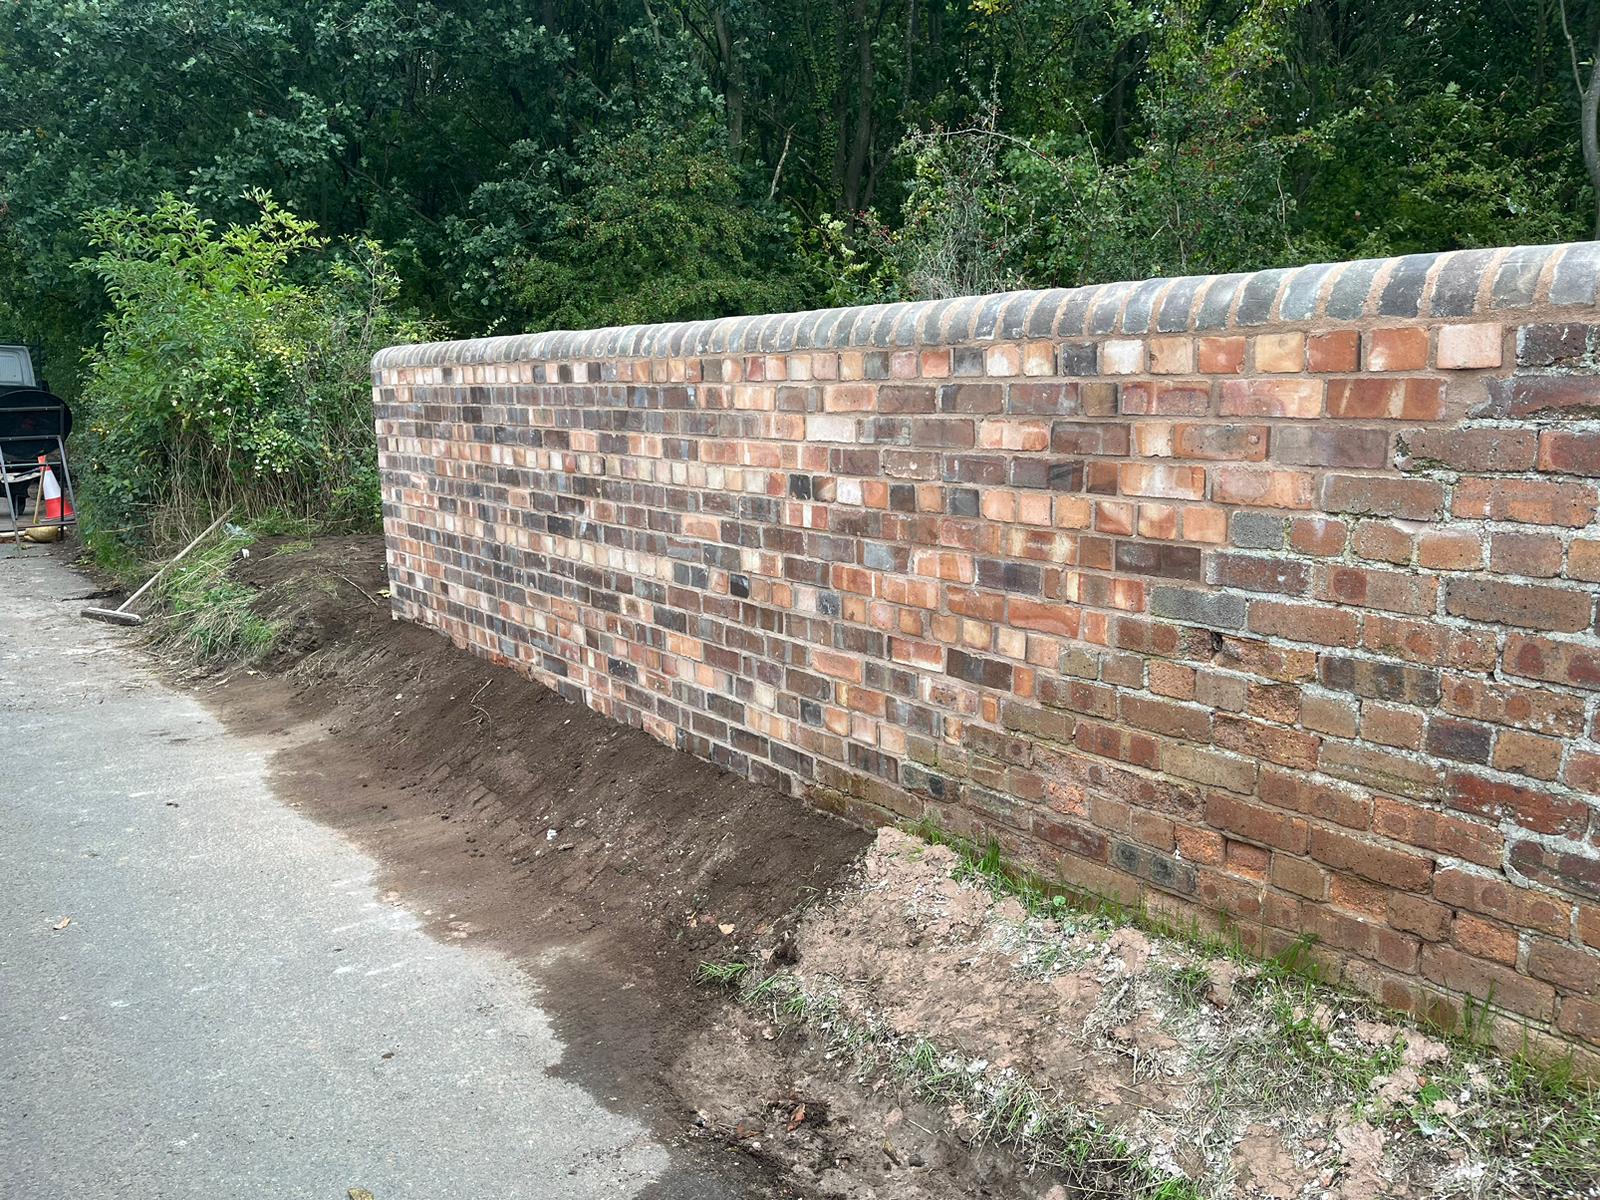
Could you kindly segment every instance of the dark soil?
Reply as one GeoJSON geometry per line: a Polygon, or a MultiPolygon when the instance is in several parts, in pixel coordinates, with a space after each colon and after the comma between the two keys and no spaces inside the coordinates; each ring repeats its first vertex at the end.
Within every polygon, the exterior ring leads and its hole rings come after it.
{"type": "MultiPolygon", "coordinates": [[[[562,699],[534,682],[457,649],[438,634],[390,617],[381,538],[353,537],[306,543],[259,541],[234,569],[234,578],[263,590],[255,608],[288,626],[271,661],[205,684],[205,692],[232,729],[279,743],[271,763],[282,795],[357,840],[387,866],[386,886],[441,938],[483,940],[525,966],[569,1051],[558,1069],[607,1104],[641,1117],[670,1142],[682,1142],[696,1127],[695,1113],[673,1090],[673,1068],[698,1033],[717,1024],[724,1000],[693,982],[699,963],[740,954],[831,886],[861,854],[870,835],[775,792],[759,788],[562,699]]],[[[703,1169],[731,1176],[752,1195],[794,1195],[735,1140],[698,1137],[703,1169]]],[[[697,1196],[694,1181],[687,1178],[658,1184],[657,1196],[697,1196]]]]}

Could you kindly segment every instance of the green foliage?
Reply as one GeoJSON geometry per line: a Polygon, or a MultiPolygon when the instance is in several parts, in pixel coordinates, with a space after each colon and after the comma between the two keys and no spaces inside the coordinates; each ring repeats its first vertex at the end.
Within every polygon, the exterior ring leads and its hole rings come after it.
{"type": "Polygon", "coordinates": [[[375,242],[355,242],[332,256],[313,226],[258,194],[259,215],[253,223],[220,228],[188,202],[165,196],[153,211],[110,210],[93,215],[86,228],[97,254],[80,265],[102,282],[110,307],[101,341],[88,357],[80,410],[88,470],[81,472],[87,531],[133,544],[168,545],[224,507],[234,507],[242,519],[272,510],[333,527],[371,527],[379,517],[368,368],[375,347],[421,335],[423,328],[392,313],[397,283],[375,242]]]}
{"type": "Polygon", "coordinates": [[[790,236],[783,213],[750,197],[715,123],[704,119],[682,132],[653,121],[617,139],[591,133],[580,139],[571,158],[545,162],[538,179],[547,197],[536,224],[544,234],[524,255],[507,262],[508,288],[531,324],[568,328],[705,318],[790,308],[801,300],[790,270],[790,236]]]}

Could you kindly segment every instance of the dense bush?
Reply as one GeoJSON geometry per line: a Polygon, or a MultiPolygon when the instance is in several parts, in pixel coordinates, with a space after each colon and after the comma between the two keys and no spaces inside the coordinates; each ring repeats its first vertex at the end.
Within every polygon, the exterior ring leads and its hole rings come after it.
{"type": "Polygon", "coordinates": [[[392,308],[397,282],[376,243],[356,240],[333,251],[308,223],[258,195],[259,214],[252,223],[220,228],[189,203],[167,196],[150,212],[111,210],[92,216],[87,231],[97,253],[79,265],[102,281],[110,304],[103,337],[88,356],[80,406],[85,527],[103,558],[122,547],[164,548],[230,505],[245,519],[272,513],[329,527],[374,527],[379,506],[368,366],[375,347],[426,335],[425,329],[392,308]]]}

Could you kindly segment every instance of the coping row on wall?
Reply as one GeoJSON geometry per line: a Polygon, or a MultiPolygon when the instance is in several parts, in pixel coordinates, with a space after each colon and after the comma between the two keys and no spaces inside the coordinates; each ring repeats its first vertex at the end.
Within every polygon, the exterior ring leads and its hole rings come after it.
{"type": "Polygon", "coordinates": [[[1537,306],[1592,308],[1600,285],[1600,243],[1471,250],[1213,276],[1195,276],[1065,289],[1031,290],[999,295],[577,331],[560,331],[393,347],[378,352],[373,368],[517,361],[769,353],[813,349],[951,344],[992,339],[1052,338],[1250,329],[1274,323],[1358,322],[1364,319],[1455,318],[1477,313],[1500,313],[1513,320],[1537,306]]]}

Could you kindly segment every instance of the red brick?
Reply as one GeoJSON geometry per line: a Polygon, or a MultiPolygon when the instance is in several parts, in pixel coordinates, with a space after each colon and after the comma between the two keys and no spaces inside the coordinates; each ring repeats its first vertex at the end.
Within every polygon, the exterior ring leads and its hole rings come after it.
{"type": "Polygon", "coordinates": [[[1381,845],[1369,837],[1313,826],[1310,838],[1310,852],[1312,857],[1328,865],[1402,890],[1420,891],[1426,888],[1433,873],[1433,863],[1430,858],[1381,845]]]}
{"type": "Polygon", "coordinates": [[[1456,771],[1449,775],[1446,802],[1451,808],[1490,820],[1509,820],[1524,828],[1538,833],[1568,835],[1581,834],[1587,825],[1589,814],[1587,806],[1577,799],[1554,794],[1550,789],[1504,782],[1468,772],[1456,771]]]}
{"type": "Polygon", "coordinates": [[[1538,464],[1539,471],[1582,476],[1600,476],[1600,433],[1547,430],[1540,434],[1538,464]]]}
{"type": "Polygon", "coordinates": [[[1321,381],[1308,379],[1244,379],[1222,381],[1220,412],[1222,416],[1249,416],[1319,418],[1323,411],[1323,385],[1321,381]]]}
{"type": "Polygon", "coordinates": [[[1278,853],[1273,855],[1268,878],[1272,885],[1311,900],[1322,900],[1327,892],[1327,873],[1315,865],[1298,856],[1278,853]]]}
{"type": "Polygon", "coordinates": [[[1556,985],[1562,992],[1593,995],[1600,991],[1600,956],[1572,946],[1539,938],[1531,938],[1526,968],[1530,975],[1556,985]]]}
{"type": "Polygon", "coordinates": [[[1571,920],[1572,904],[1540,892],[1515,886],[1500,878],[1470,873],[1461,869],[1441,867],[1434,877],[1433,894],[1438,901],[1453,908],[1464,909],[1496,918],[1516,927],[1530,928],[1562,936],[1566,935],[1571,920]]]}
{"type": "Polygon", "coordinates": [[[1571,894],[1600,900],[1600,856],[1587,847],[1577,851],[1554,847],[1536,841],[1516,839],[1509,844],[1507,860],[1511,868],[1526,878],[1571,894]]]}
{"type": "Polygon", "coordinates": [[[1323,479],[1322,500],[1327,511],[1423,520],[1435,520],[1444,510],[1445,494],[1443,485],[1431,480],[1339,475],[1329,475],[1323,479]]]}
{"type": "Polygon", "coordinates": [[[1457,914],[1452,923],[1450,939],[1455,946],[1474,957],[1507,964],[1515,964],[1519,951],[1519,939],[1515,930],[1502,924],[1471,914],[1457,914]]]}
{"type": "Polygon", "coordinates": [[[1579,527],[1589,524],[1596,515],[1596,495],[1594,489],[1586,485],[1537,480],[1485,479],[1467,478],[1456,485],[1451,511],[1457,517],[1468,519],[1486,519],[1555,526],[1579,527]]]}
{"type": "Polygon", "coordinates": [[[1443,941],[1448,934],[1452,916],[1451,910],[1445,906],[1419,896],[1395,892],[1389,898],[1387,921],[1395,929],[1416,934],[1426,941],[1443,941]]]}
{"type": "Polygon", "coordinates": [[[1368,370],[1384,372],[1419,370],[1428,366],[1429,342],[1427,329],[1421,327],[1405,326],[1369,330],[1366,339],[1366,366],[1368,370]]]}
{"type": "Polygon", "coordinates": [[[1412,935],[1395,931],[1383,926],[1345,915],[1323,905],[1306,905],[1304,912],[1305,927],[1323,944],[1350,952],[1378,962],[1396,971],[1415,972],[1418,962],[1418,939],[1412,935]]]}
{"type": "Polygon", "coordinates": [[[1290,539],[1292,548],[1299,552],[1324,557],[1338,556],[1344,553],[1348,536],[1348,527],[1340,520],[1333,518],[1296,518],[1291,523],[1290,539]]]}
{"type": "Polygon", "coordinates": [[[1429,943],[1421,948],[1420,970],[1424,978],[1480,1001],[1488,1001],[1497,1007],[1540,1020],[1551,1020],[1555,1010],[1555,991],[1550,985],[1521,976],[1506,966],[1484,961],[1445,945],[1429,943]]]}
{"type": "Polygon", "coordinates": [[[1600,1004],[1573,997],[1566,997],[1561,1002],[1557,1025],[1561,1031],[1600,1045],[1600,1004]]]}
{"type": "Polygon", "coordinates": [[[1246,346],[1246,338],[1238,336],[1221,337],[1203,337],[1198,340],[1198,371],[1208,374],[1236,374],[1242,369],[1246,346]]]}
{"type": "Polygon", "coordinates": [[[1550,534],[1501,532],[1493,534],[1490,541],[1489,569],[1495,573],[1540,578],[1551,578],[1560,574],[1564,548],[1560,538],[1550,534]]]}
{"type": "Polygon", "coordinates": [[[1405,529],[1393,522],[1366,519],[1357,525],[1353,545],[1356,554],[1363,558],[1399,565],[1409,564],[1415,551],[1416,543],[1415,537],[1405,529]]]}
{"type": "Polygon", "coordinates": [[[1507,684],[1466,676],[1446,676],[1443,682],[1442,705],[1450,713],[1557,736],[1574,736],[1582,732],[1584,716],[1583,700],[1542,689],[1507,684]]]}
{"type": "Polygon", "coordinates": [[[1321,645],[1351,647],[1359,644],[1360,628],[1358,615],[1346,609],[1256,599],[1249,607],[1248,622],[1251,632],[1321,645]]]}
{"type": "Polygon", "coordinates": [[[1600,651],[1580,644],[1566,643],[1547,638],[1513,633],[1508,637],[1503,654],[1504,669],[1510,674],[1591,689],[1600,689],[1600,651]]]}
{"type": "Polygon", "coordinates": [[[1538,451],[1537,433],[1531,430],[1495,428],[1491,429],[1422,429],[1405,431],[1398,438],[1398,460],[1404,470],[1427,470],[1437,466],[1468,472],[1527,471],[1533,468],[1538,451]]]}
{"type": "Polygon", "coordinates": [[[1566,766],[1562,773],[1562,779],[1568,786],[1588,795],[1600,796],[1600,753],[1574,748],[1570,753],[1566,766]]]}
{"type": "Polygon", "coordinates": [[[1354,330],[1342,330],[1329,333],[1313,335],[1308,341],[1307,352],[1309,371],[1319,373],[1355,371],[1359,364],[1360,334],[1354,330]]]}
{"type": "Polygon", "coordinates": [[[1302,472],[1264,470],[1245,467],[1221,467],[1216,470],[1213,486],[1213,499],[1223,503],[1291,509],[1310,509],[1313,505],[1314,477],[1302,472]]]}
{"type": "Polygon", "coordinates": [[[1567,578],[1592,582],[1600,582],[1600,540],[1574,539],[1568,549],[1567,578]]]}
{"type": "Polygon", "coordinates": [[[1205,415],[1211,410],[1211,386],[1204,384],[1156,381],[1148,382],[1121,383],[1118,392],[1118,411],[1126,415],[1205,415]]]}
{"type": "Polygon", "coordinates": [[[1415,420],[1437,420],[1444,415],[1443,386],[1440,380],[1420,378],[1391,379],[1359,377],[1327,381],[1326,415],[1333,418],[1415,420]]]}
{"type": "Polygon", "coordinates": [[[1437,579],[1402,571],[1393,571],[1370,567],[1327,566],[1318,568],[1316,598],[1359,607],[1411,614],[1427,614],[1435,611],[1439,586],[1437,579]]]}
{"type": "Polygon", "coordinates": [[[1280,808],[1334,822],[1352,829],[1363,829],[1368,826],[1372,811],[1372,802],[1364,792],[1305,773],[1270,767],[1263,769],[1259,789],[1260,800],[1280,808]]]}
{"type": "Polygon", "coordinates": [[[1179,855],[1189,861],[1216,865],[1222,862],[1224,855],[1224,839],[1214,831],[1180,825],[1174,827],[1174,837],[1179,855]]]}
{"type": "Polygon", "coordinates": [[[1557,632],[1576,632],[1590,627],[1594,607],[1593,589],[1572,589],[1477,578],[1451,578],[1446,585],[1445,604],[1447,613],[1475,620],[1557,632]]]}
{"type": "Polygon", "coordinates": [[[1390,747],[1415,750],[1421,747],[1425,721],[1421,713],[1414,710],[1381,705],[1369,700],[1363,703],[1360,729],[1362,740],[1390,747]]]}
{"type": "MultiPolygon", "coordinates": [[[[1559,740],[1510,729],[1498,732],[1491,765],[1500,770],[1546,780],[1555,780],[1560,772],[1562,744],[1559,740]]],[[[1581,768],[1576,772],[1569,768],[1567,785],[1579,789],[1600,795],[1600,773],[1584,774],[1581,768]]],[[[1575,752],[1572,763],[1578,764],[1582,756],[1575,752]]]]}
{"type": "Polygon", "coordinates": [[[1205,425],[1181,423],[1173,427],[1173,446],[1176,457],[1239,462],[1261,461],[1267,454],[1268,428],[1261,425],[1205,425]]]}
{"type": "Polygon", "coordinates": [[[1481,566],[1483,558],[1481,535],[1470,530],[1437,529],[1423,532],[1418,543],[1418,566],[1436,570],[1469,570],[1481,566]]]}

